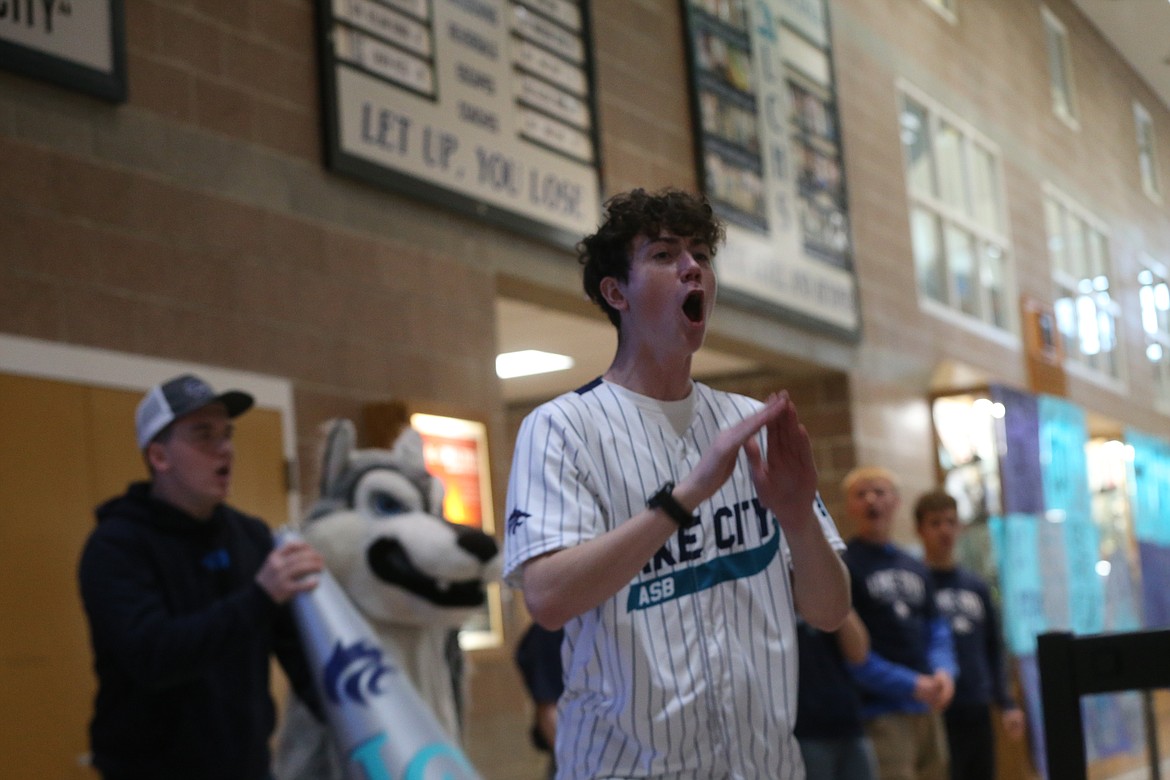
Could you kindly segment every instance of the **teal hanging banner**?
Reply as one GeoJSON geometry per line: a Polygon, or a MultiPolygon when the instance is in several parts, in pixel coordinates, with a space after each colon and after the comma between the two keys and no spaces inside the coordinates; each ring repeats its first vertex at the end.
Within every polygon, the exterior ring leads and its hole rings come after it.
{"type": "Polygon", "coordinates": [[[1017,656],[1034,654],[1037,635],[1048,630],[1049,624],[1045,608],[1044,588],[1039,565],[1038,544],[1038,523],[1044,522],[1032,515],[1014,514],[1004,517],[996,516],[989,519],[989,528],[996,559],[1000,562],[999,571],[1005,629],[1005,638],[1012,653],[1017,656]]]}
{"type": "Polygon", "coordinates": [[[1038,402],[1038,416],[1039,452],[1045,504],[1045,508],[1049,513],[1088,510],[1089,498],[1085,449],[1087,434],[1084,413],[1080,408],[1062,399],[1050,396],[1040,396],[1038,402]]]}
{"type": "MultiPolygon", "coordinates": [[[[1101,633],[1104,629],[1105,600],[1104,576],[1098,569],[1100,558],[1100,540],[1097,527],[1087,513],[1070,512],[1062,525],[1067,572],[1067,590],[1070,630],[1079,635],[1101,633]]],[[[1124,576],[1120,570],[1117,577],[1124,576]]]]}
{"type": "Polygon", "coordinates": [[[1130,429],[1126,433],[1126,442],[1132,449],[1133,455],[1132,460],[1133,508],[1134,528],[1138,541],[1170,546],[1170,442],[1130,429]]]}

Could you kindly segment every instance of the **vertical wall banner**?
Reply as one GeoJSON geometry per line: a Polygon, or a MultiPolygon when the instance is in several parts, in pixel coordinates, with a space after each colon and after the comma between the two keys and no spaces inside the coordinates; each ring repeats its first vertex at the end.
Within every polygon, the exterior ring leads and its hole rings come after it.
{"type": "Polygon", "coordinates": [[[1050,512],[1070,512],[1089,507],[1088,477],[1085,449],[1088,439],[1084,411],[1066,400],[1051,396],[1039,396],[1037,404],[1039,424],[1039,450],[1046,510],[1050,512]]]}
{"type": "Polygon", "coordinates": [[[1163,628],[1170,628],[1170,547],[1148,542],[1139,542],[1139,553],[1141,569],[1142,603],[1143,610],[1142,615],[1144,627],[1148,629],[1163,628]]]}
{"type": "Polygon", "coordinates": [[[116,102],[126,100],[125,38],[123,0],[0,0],[0,67],[116,102]]]}
{"type": "Polygon", "coordinates": [[[1106,559],[1110,570],[1109,576],[1104,579],[1104,598],[1105,612],[1103,632],[1129,632],[1141,630],[1143,626],[1138,589],[1140,580],[1132,575],[1130,559],[1124,549],[1118,548],[1106,559]]]}
{"type": "Polygon", "coordinates": [[[596,228],[600,211],[600,189],[586,0],[318,0],[327,165],[333,170],[565,246],[596,228]]]}
{"type": "Polygon", "coordinates": [[[1131,478],[1135,534],[1140,542],[1153,543],[1170,547],[1170,442],[1129,428],[1125,434],[1126,442],[1132,450],[1131,478]]]}
{"type": "Polygon", "coordinates": [[[1004,405],[1005,414],[1000,422],[999,431],[1002,471],[1003,512],[1008,513],[1038,514],[1044,510],[1043,480],[1039,452],[1039,415],[1036,396],[1001,386],[991,386],[991,399],[1004,405]]]}
{"type": "MultiPolygon", "coordinates": [[[[1100,538],[1097,526],[1087,512],[1069,513],[1064,523],[1060,524],[1063,533],[1064,549],[1068,572],[1067,602],[1069,611],[1069,628],[1078,635],[1101,633],[1104,629],[1105,605],[1104,578],[1098,569],[1098,563],[1101,558],[1100,538]]],[[[1117,576],[1120,580],[1125,570],[1119,570],[1117,576]]]]}
{"type": "Polygon", "coordinates": [[[1003,605],[1004,634],[1006,643],[1013,655],[1022,656],[1035,655],[1036,637],[1050,628],[1045,606],[1044,583],[1040,569],[1040,557],[1038,553],[1038,518],[1030,515],[995,516],[988,521],[995,557],[999,562],[1000,592],[1003,605]]]}
{"type": "Polygon", "coordinates": [[[687,24],[698,165],[706,194],[728,223],[727,242],[717,260],[722,290],[732,299],[773,309],[793,320],[856,339],[859,323],[827,12],[824,0],[681,0],[687,24]]]}
{"type": "Polygon", "coordinates": [[[1143,600],[1143,620],[1146,628],[1170,628],[1170,442],[1129,428],[1125,433],[1125,439],[1132,452],[1129,479],[1131,488],[1135,535],[1138,542],[1143,600]]]}
{"type": "Polygon", "coordinates": [[[1071,622],[1069,600],[1070,594],[1069,578],[1070,574],[1064,541],[1063,522],[1056,522],[1043,515],[1035,519],[1037,528],[1036,547],[1033,551],[1040,580],[1043,584],[1041,599],[1045,616],[1046,630],[1070,630],[1071,622]]]}

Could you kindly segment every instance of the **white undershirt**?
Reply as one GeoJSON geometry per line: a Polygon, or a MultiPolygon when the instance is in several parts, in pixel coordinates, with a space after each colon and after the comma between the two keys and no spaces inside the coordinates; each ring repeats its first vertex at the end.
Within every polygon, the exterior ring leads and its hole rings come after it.
{"type": "Polygon", "coordinates": [[[690,388],[686,397],[677,401],[665,401],[640,394],[608,380],[603,380],[606,385],[645,411],[664,417],[680,439],[689,428],[693,420],[696,397],[694,383],[690,382],[690,388]]]}

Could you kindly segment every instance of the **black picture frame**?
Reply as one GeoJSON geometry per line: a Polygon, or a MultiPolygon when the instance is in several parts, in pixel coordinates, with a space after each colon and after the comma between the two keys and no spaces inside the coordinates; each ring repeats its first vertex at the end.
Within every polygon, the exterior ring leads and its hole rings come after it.
{"type": "Polygon", "coordinates": [[[808,267],[822,267],[850,277],[852,306],[839,309],[853,324],[841,325],[812,308],[801,308],[796,295],[783,302],[769,296],[767,290],[723,280],[719,294],[733,305],[853,344],[861,340],[861,314],[853,259],[854,248],[846,182],[827,0],[818,0],[824,13],[823,29],[812,31],[795,26],[783,17],[780,0],[678,0],[684,24],[686,62],[694,143],[695,167],[702,190],[728,226],[730,248],[732,230],[775,238],[778,220],[771,220],[765,202],[770,181],[765,162],[767,154],[761,96],[747,73],[755,67],[754,35],[763,27],[785,28],[792,36],[823,56],[827,64],[827,83],[821,84],[788,64],[780,66],[775,83],[782,83],[793,110],[785,119],[786,156],[795,175],[790,212],[800,239],[801,260],[808,267]]]}
{"type": "MultiPolygon", "coordinates": [[[[456,190],[442,183],[428,180],[349,152],[342,145],[340,97],[338,82],[340,69],[353,68],[336,55],[333,37],[336,22],[333,0],[316,0],[316,18],[323,135],[323,159],[327,169],[384,190],[397,193],[416,200],[566,249],[574,248],[581,235],[456,190]]],[[[571,0],[580,9],[584,50],[583,69],[587,84],[586,102],[593,119],[588,135],[592,150],[592,168],[599,196],[601,191],[601,150],[596,89],[595,54],[592,39],[591,0],[571,0]]],[[[600,196],[597,203],[590,205],[600,211],[600,196]]],[[[425,95],[428,99],[437,100],[437,96],[425,95]]],[[[436,0],[425,0],[431,6],[436,0]]],[[[392,2],[387,8],[396,10],[392,2]]]]}
{"type": "MultiPolygon", "coordinates": [[[[128,96],[125,44],[125,14],[123,0],[84,0],[93,3],[105,2],[109,20],[111,63],[108,71],[93,68],[17,42],[4,36],[4,26],[0,24],[0,67],[30,77],[116,103],[124,102],[128,96]]],[[[10,4],[9,14],[16,14],[17,5],[25,9],[26,14],[44,13],[43,4],[23,2],[10,4]]],[[[71,6],[67,3],[55,3],[54,13],[62,13],[71,6]]],[[[34,14],[25,22],[29,24],[40,22],[34,14]]],[[[18,15],[12,22],[17,23],[18,15]]]]}

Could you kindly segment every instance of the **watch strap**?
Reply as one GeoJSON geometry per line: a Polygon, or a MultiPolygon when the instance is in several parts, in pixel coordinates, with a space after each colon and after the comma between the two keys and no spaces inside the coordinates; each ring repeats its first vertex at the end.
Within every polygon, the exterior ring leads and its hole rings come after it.
{"type": "Polygon", "coordinates": [[[698,516],[688,511],[673,497],[675,482],[668,481],[646,501],[647,508],[660,509],[664,512],[681,528],[690,528],[699,522],[698,516]]]}

